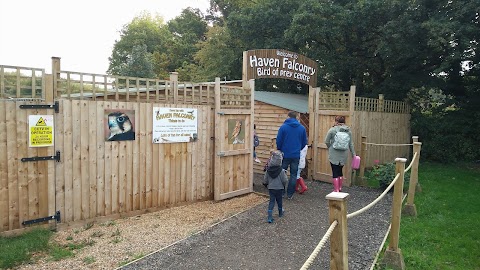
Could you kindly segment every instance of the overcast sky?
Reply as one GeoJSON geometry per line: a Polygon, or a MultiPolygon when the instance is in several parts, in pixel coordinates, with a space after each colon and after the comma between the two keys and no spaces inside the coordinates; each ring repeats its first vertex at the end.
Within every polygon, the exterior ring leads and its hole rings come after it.
{"type": "Polygon", "coordinates": [[[115,40],[119,38],[119,31],[135,17],[143,11],[147,11],[154,15],[159,14],[167,21],[179,15],[183,9],[189,7],[198,8],[205,13],[209,6],[209,0],[137,0],[133,1],[115,0],[84,0],[80,1],[56,0],[0,0],[0,65],[20,66],[25,67],[44,68],[49,74],[51,70],[51,56],[61,57],[61,70],[105,74],[108,67],[108,58],[111,54],[115,40]]]}

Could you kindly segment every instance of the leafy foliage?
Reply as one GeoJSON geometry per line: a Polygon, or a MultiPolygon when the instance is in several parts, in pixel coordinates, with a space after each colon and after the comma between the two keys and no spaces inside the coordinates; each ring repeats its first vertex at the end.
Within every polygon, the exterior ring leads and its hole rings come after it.
{"type": "MultiPolygon", "coordinates": [[[[395,163],[388,163],[384,164],[374,165],[370,173],[368,174],[373,178],[379,181],[379,187],[383,190],[385,190],[391,183],[394,179],[396,175],[395,173],[396,165],[395,163]]],[[[404,180],[404,190],[406,190],[407,189],[410,177],[410,171],[409,171],[405,173],[404,180]]],[[[393,187],[392,189],[389,191],[393,191],[393,187]]]]}

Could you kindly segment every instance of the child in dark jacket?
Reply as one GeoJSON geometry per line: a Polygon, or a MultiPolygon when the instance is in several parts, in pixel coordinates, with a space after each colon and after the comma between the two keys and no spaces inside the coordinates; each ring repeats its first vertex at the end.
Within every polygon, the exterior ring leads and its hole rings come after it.
{"type": "Polygon", "coordinates": [[[286,173],[282,168],[283,155],[281,151],[276,150],[271,153],[264,179],[262,183],[265,187],[269,189],[270,199],[268,209],[268,223],[272,223],[274,219],[273,218],[273,211],[275,204],[275,200],[277,203],[279,213],[279,217],[282,217],[284,213],[282,198],[284,191],[286,185],[288,181],[286,173]]]}

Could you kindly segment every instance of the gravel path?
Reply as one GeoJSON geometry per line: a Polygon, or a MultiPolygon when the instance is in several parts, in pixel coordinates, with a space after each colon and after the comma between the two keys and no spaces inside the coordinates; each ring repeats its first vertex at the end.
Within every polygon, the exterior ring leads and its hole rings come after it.
{"type": "MultiPolygon", "coordinates": [[[[285,216],[279,219],[277,209],[274,210],[275,222],[269,225],[266,221],[267,203],[263,203],[213,226],[202,232],[156,252],[148,256],[124,266],[121,270],[134,269],[300,269],[329,227],[328,218],[328,203],[325,197],[333,188],[330,184],[306,181],[309,190],[303,195],[296,194],[292,200],[284,200],[285,216]]],[[[389,227],[392,195],[388,193],[386,197],[366,212],[348,220],[348,237],[349,269],[370,269],[371,266],[389,227]]],[[[354,187],[344,187],[342,191],[350,194],[347,204],[349,214],[367,205],[381,194],[380,190],[356,186],[354,187]]],[[[329,245],[327,243],[309,269],[329,269],[329,245]]],[[[255,175],[254,188],[257,192],[268,193],[260,183],[262,175],[255,175]]]]}

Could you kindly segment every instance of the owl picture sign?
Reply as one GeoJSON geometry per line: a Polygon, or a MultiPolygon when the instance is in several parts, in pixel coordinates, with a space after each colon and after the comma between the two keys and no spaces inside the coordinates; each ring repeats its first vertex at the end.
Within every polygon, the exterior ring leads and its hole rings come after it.
{"type": "Polygon", "coordinates": [[[245,132],[244,121],[239,119],[229,119],[228,122],[228,143],[231,144],[244,144],[245,142],[245,132]]]}
{"type": "Polygon", "coordinates": [[[176,108],[154,107],[153,110],[153,143],[170,143],[189,142],[193,142],[197,140],[198,129],[197,120],[197,109],[191,108],[176,108]]]}
{"type": "Polygon", "coordinates": [[[104,112],[105,116],[104,120],[105,124],[104,126],[105,134],[105,141],[118,141],[135,140],[135,130],[134,126],[135,118],[135,111],[133,110],[109,109],[104,112]]]}

